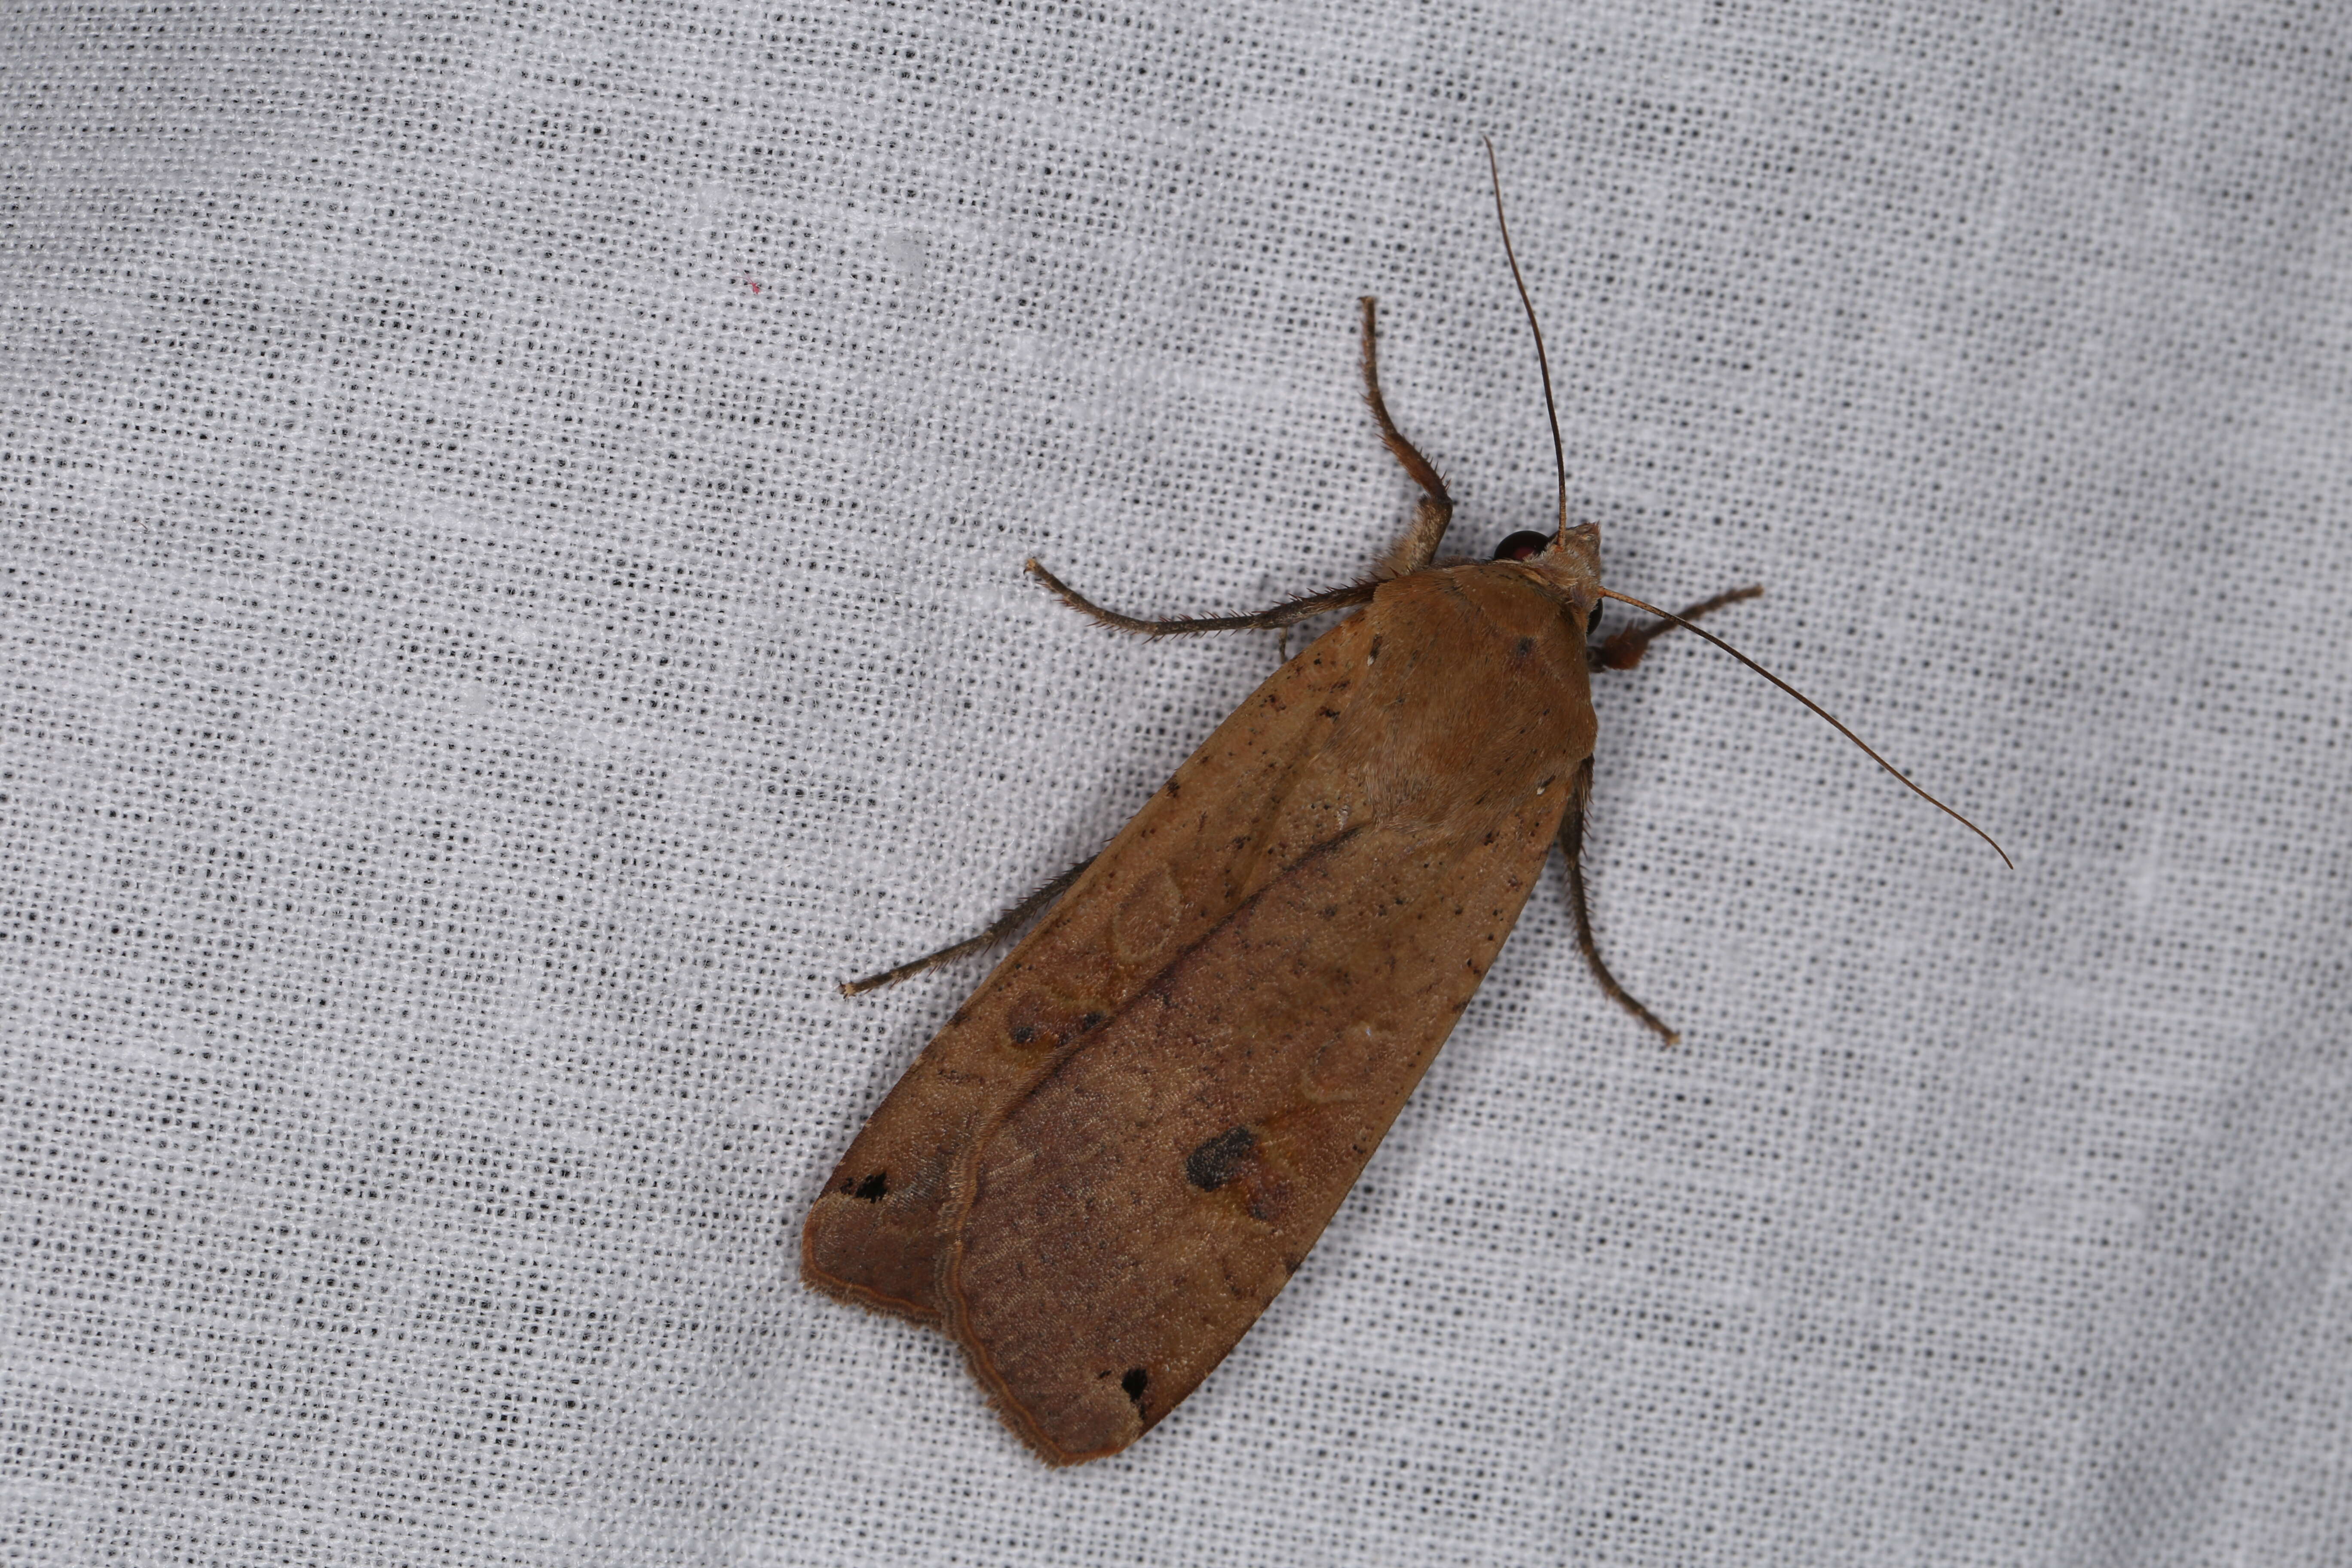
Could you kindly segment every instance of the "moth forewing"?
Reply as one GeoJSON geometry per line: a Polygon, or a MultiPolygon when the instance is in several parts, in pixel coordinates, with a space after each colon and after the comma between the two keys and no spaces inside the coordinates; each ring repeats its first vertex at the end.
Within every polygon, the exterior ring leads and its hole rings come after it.
{"type": "Polygon", "coordinates": [[[1024,1439],[1057,1464],[1114,1453],[1154,1424],[1222,1359],[1301,1262],[1472,996],[1538,878],[1593,732],[1582,629],[1591,601],[1536,563],[1498,563],[1417,571],[1394,580],[1254,692],[1155,795],[940,1034],[867,1124],[812,1213],[803,1237],[808,1278],[834,1294],[944,1325],[1024,1439]]]}

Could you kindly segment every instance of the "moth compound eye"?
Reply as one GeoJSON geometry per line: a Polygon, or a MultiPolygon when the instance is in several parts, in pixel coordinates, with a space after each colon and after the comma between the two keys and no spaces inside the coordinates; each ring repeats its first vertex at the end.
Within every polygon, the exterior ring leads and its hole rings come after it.
{"type": "Polygon", "coordinates": [[[1602,619],[1602,604],[1596,600],[1588,617],[1587,637],[1596,634],[1602,619]]]}
{"type": "Polygon", "coordinates": [[[1530,531],[1520,531],[1507,537],[1496,548],[1492,560],[1528,561],[1538,555],[1550,544],[1550,535],[1530,531]]]}

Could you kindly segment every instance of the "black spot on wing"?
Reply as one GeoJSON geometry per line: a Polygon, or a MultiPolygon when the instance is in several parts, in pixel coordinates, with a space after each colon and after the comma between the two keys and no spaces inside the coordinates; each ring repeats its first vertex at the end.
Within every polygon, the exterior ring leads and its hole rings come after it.
{"type": "Polygon", "coordinates": [[[1184,1163],[1188,1183],[1203,1191],[1214,1191],[1229,1183],[1257,1143],[1256,1134],[1248,1127],[1237,1125],[1202,1142],[1189,1153],[1184,1163]]]}

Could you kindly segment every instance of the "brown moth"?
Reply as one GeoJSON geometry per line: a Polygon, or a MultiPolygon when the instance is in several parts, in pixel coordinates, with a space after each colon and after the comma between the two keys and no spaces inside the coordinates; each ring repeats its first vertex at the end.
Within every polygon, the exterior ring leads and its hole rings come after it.
{"type": "Polygon", "coordinates": [[[1564,848],[1580,942],[1602,988],[1671,1041],[1675,1037],[1609,976],[1591,938],[1580,855],[1595,733],[1589,671],[1631,666],[1654,635],[1760,589],[1729,594],[1587,648],[1604,589],[1595,526],[1568,526],[1564,461],[1557,530],[1507,539],[1491,562],[1438,562],[1453,503],[1435,470],[1391,423],[1378,385],[1373,300],[1360,301],[1365,395],[1384,442],[1423,492],[1411,525],[1370,581],[1244,616],[1142,622],[1095,607],[1031,561],[1029,570],[1074,607],[1108,625],[1153,636],[1291,625],[1328,610],[1356,611],[1290,660],[1229,717],[1101,852],[972,941],[845,990],[886,984],[986,944],[1048,904],[1045,917],[954,1015],[866,1122],[813,1207],[803,1233],[803,1275],[818,1290],[947,1331],[1012,1428],[1049,1463],[1075,1464],[1124,1449],[1196,1388],[1296,1272],[1477,989],[1557,843],[1564,848]]]}

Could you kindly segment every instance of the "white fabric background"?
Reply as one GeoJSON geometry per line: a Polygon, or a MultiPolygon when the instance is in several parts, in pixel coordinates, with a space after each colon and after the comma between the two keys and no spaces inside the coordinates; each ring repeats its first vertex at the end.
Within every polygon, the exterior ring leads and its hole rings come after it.
{"type": "Polygon", "coordinates": [[[0,634],[5,634],[5,1499],[9,1561],[50,1563],[2340,1563],[2352,1531],[2352,1087],[2346,1068],[2352,321],[2352,22],[2340,7],[2264,5],[1086,8],[971,1],[803,10],[590,3],[432,13],[245,5],[16,6],[5,20],[0,634]],[[847,1139],[982,967],[851,1004],[832,984],[953,937],[1097,845],[1276,660],[1271,635],[1147,647],[1091,629],[1021,579],[1033,552],[1116,606],[1223,612],[1354,578],[1404,522],[1411,497],[1357,401],[1354,299],[1381,296],[1391,405],[1455,484],[1464,551],[1547,519],[1551,477],[1533,365],[1491,226],[1479,132],[1499,138],[1518,242],[1549,329],[1580,514],[1601,521],[1612,583],[1672,603],[1761,580],[1721,627],[2004,839],[2015,872],[1728,659],[1675,645],[1605,689],[1593,862],[1603,938],[1626,980],[1686,1031],[1662,1051],[1586,981],[1552,881],[1309,1265],[1214,1379],[1127,1456],[1049,1473],[1000,1428],[942,1339],[817,1299],[795,1281],[798,1222],[847,1139]]]}

